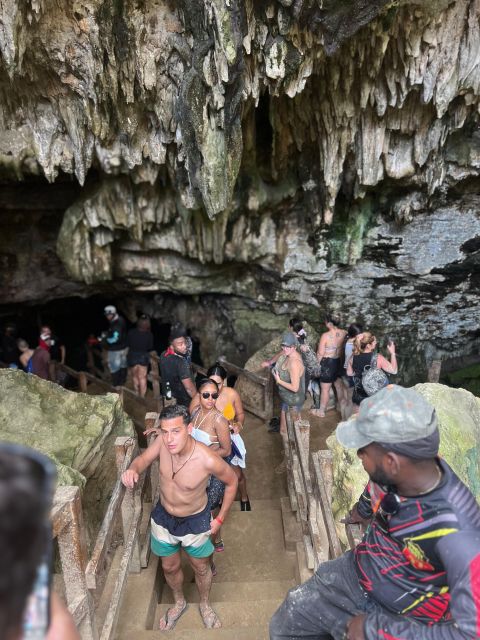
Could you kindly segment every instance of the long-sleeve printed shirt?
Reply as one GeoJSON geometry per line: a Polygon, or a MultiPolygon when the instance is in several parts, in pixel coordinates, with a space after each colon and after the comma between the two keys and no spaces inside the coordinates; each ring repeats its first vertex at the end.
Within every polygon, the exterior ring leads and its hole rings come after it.
{"type": "Polygon", "coordinates": [[[385,491],[370,480],[358,503],[359,514],[365,518],[373,517],[362,542],[355,550],[355,562],[360,584],[370,598],[380,605],[367,615],[364,628],[367,640],[467,640],[480,637],[480,509],[473,495],[443,460],[438,460],[443,476],[439,486],[427,494],[415,497],[388,496],[396,501],[397,513],[386,516],[385,510],[391,513],[396,509],[383,509],[381,503],[385,491]]]}

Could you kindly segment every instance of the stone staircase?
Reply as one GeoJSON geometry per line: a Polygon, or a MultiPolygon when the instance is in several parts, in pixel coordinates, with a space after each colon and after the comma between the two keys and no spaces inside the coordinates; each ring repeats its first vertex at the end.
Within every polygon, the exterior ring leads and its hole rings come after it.
{"type": "MultiPolygon", "coordinates": [[[[222,530],[225,552],[213,554],[218,573],[213,579],[210,601],[222,623],[222,628],[217,630],[205,630],[198,608],[198,593],[188,561],[184,559],[185,582],[184,591],[189,606],[172,631],[166,632],[171,640],[214,638],[245,640],[262,640],[268,638],[268,625],[272,614],[283,600],[287,591],[305,575],[304,568],[298,566],[296,547],[300,532],[295,518],[289,509],[285,475],[277,476],[273,470],[282,458],[281,439],[278,434],[269,434],[263,422],[247,414],[244,436],[247,448],[247,471],[248,489],[252,507],[252,512],[240,512],[239,501],[234,504],[222,530]]],[[[130,574],[126,587],[117,630],[117,640],[152,640],[159,637],[158,621],[173,601],[171,591],[165,583],[158,559],[152,555],[148,567],[139,574],[130,574]]]]}

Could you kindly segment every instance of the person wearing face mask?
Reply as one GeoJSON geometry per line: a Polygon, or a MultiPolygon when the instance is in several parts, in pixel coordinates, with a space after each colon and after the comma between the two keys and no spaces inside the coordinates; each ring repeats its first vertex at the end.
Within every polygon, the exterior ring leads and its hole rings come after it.
{"type": "Polygon", "coordinates": [[[32,373],[45,380],[50,380],[50,364],[51,358],[50,353],[51,339],[51,335],[47,333],[41,333],[38,346],[35,350],[31,358],[31,373],[32,373]]]}

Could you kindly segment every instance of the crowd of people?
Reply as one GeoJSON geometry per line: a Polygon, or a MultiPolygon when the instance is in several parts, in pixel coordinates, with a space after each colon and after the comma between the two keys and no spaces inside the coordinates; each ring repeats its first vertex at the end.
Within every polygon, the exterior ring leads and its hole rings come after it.
{"type": "MultiPolygon", "coordinates": [[[[55,360],[63,364],[65,364],[66,350],[64,343],[53,332],[49,325],[42,325],[39,330],[38,339],[35,348],[31,348],[26,340],[16,335],[17,331],[14,323],[7,323],[4,327],[0,343],[0,360],[10,368],[15,369],[19,368],[47,380],[51,379],[50,361],[55,360]]],[[[61,379],[55,381],[62,383],[61,379]]]]}
{"type": "MultiPolygon", "coordinates": [[[[407,640],[472,640],[480,635],[480,509],[471,493],[439,455],[439,431],[435,409],[414,390],[390,384],[388,376],[397,373],[395,343],[387,338],[388,358],[377,352],[377,337],[355,322],[344,331],[338,319],[329,315],[317,346],[310,344],[303,323],[294,317],[281,341],[281,351],[261,364],[271,369],[281,401],[280,431],[286,430],[286,412],[301,412],[308,392],[313,396],[312,414],[323,419],[333,395],[344,420],[336,428],[337,441],[346,448],[355,449],[370,479],[347,520],[363,526],[364,538],[355,550],[320,565],[309,581],[291,589],[270,622],[270,640],[289,640],[314,637],[353,640],[400,638],[407,640]]],[[[162,631],[172,630],[186,609],[181,553],[183,548],[193,570],[199,594],[199,612],[207,629],[219,628],[222,624],[208,599],[215,570],[214,555],[225,550],[221,529],[237,496],[241,511],[251,511],[245,472],[247,451],[242,436],[246,416],[239,393],[227,385],[227,370],[217,362],[207,369],[205,376],[194,376],[191,358],[191,343],[184,327],[173,326],[168,347],[159,357],[163,395],[167,401],[156,426],[144,433],[153,440],[121,476],[126,487],[133,488],[141,475],[155,460],[159,462],[160,497],[151,514],[151,549],[160,557],[165,578],[175,600],[158,623],[162,631]]],[[[133,384],[140,395],[146,391],[147,358],[153,346],[148,318],[140,316],[136,327],[127,332],[126,323],[111,304],[104,309],[110,328],[98,339],[106,346],[112,379],[121,385],[127,368],[131,367],[133,384]]],[[[40,348],[38,359],[44,368],[54,338],[49,326],[42,326],[38,349],[32,350],[20,340],[16,343],[19,363],[26,371],[40,348]]],[[[21,638],[22,599],[13,602],[11,612],[0,610],[12,638],[21,638]]],[[[52,600],[52,625],[59,624],[64,638],[77,638],[67,611],[52,600]]],[[[11,455],[0,478],[0,513],[11,507],[13,493],[2,489],[10,478],[11,455]]],[[[34,580],[33,563],[28,561],[28,578],[20,586],[25,597],[34,580]]],[[[16,339],[11,329],[5,331],[2,352],[6,353],[16,339]]],[[[0,582],[0,592],[8,593],[8,576],[0,582]]],[[[40,546],[32,539],[37,560],[40,546]]],[[[11,566],[24,562],[20,553],[11,566]]],[[[24,509],[21,518],[31,517],[24,509]]]]}
{"type": "Polygon", "coordinates": [[[333,315],[328,315],[324,322],[326,330],[322,334],[317,346],[310,344],[302,321],[298,318],[292,318],[281,342],[281,351],[261,363],[262,368],[271,368],[282,403],[279,425],[274,424],[272,431],[278,430],[283,434],[286,429],[285,412],[290,409],[299,414],[304,405],[307,390],[311,394],[313,402],[311,414],[323,419],[328,409],[333,389],[336,406],[344,419],[357,412],[362,401],[370,394],[365,387],[366,376],[377,379],[377,390],[389,383],[388,374],[393,375],[398,371],[395,342],[389,338],[386,346],[390,359],[377,352],[377,340],[371,331],[365,331],[359,323],[351,323],[347,330],[341,328],[339,319],[333,315]],[[374,373],[375,369],[384,373],[374,373]]]}

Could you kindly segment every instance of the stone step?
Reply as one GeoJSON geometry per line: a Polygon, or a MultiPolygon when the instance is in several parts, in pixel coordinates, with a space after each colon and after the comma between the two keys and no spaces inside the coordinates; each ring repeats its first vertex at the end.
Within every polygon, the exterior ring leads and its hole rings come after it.
{"type": "MultiPolygon", "coordinates": [[[[241,628],[259,627],[267,630],[271,617],[283,600],[283,598],[276,598],[274,599],[266,599],[251,601],[245,601],[242,603],[234,602],[216,602],[212,601],[212,606],[222,623],[222,629],[233,629],[237,631],[241,628]]],[[[204,629],[204,625],[200,615],[198,605],[191,603],[188,607],[177,623],[175,630],[182,631],[186,630],[195,631],[204,629]]],[[[154,629],[158,631],[158,626],[160,618],[165,614],[170,605],[162,604],[158,606],[155,618],[154,629]]]]}
{"type": "Polygon", "coordinates": [[[268,581],[287,580],[295,576],[295,554],[285,550],[282,516],[281,510],[271,510],[264,512],[258,510],[249,512],[230,512],[226,524],[222,529],[222,535],[225,545],[225,551],[214,554],[214,560],[217,567],[218,575],[214,578],[215,583],[226,581],[245,582],[270,580],[268,581]]]}
{"type": "MultiPolygon", "coordinates": [[[[268,626],[255,626],[247,628],[225,628],[206,630],[208,629],[195,629],[194,636],[191,629],[180,630],[177,626],[165,636],[169,640],[269,640],[268,626]]],[[[132,635],[121,634],[117,636],[117,640],[159,640],[160,634],[159,630],[137,631],[132,635]]]]}
{"type": "MultiPolygon", "coordinates": [[[[213,583],[209,598],[213,602],[230,602],[235,603],[245,601],[253,601],[265,599],[270,600],[283,599],[289,589],[293,587],[295,583],[294,578],[287,580],[271,581],[271,580],[251,582],[227,582],[213,583]]],[[[195,583],[189,583],[184,585],[184,594],[188,603],[199,603],[199,597],[198,590],[195,583]]],[[[168,586],[164,586],[161,603],[164,604],[173,604],[173,599],[172,592],[168,586]]]]}
{"type": "MultiPolygon", "coordinates": [[[[281,508],[280,501],[277,497],[273,499],[250,499],[252,511],[257,511],[261,510],[262,512],[270,510],[280,510],[281,508]]],[[[231,512],[236,511],[240,511],[240,501],[236,500],[231,507],[231,512]]],[[[244,512],[246,516],[250,512],[244,512]]]]}

